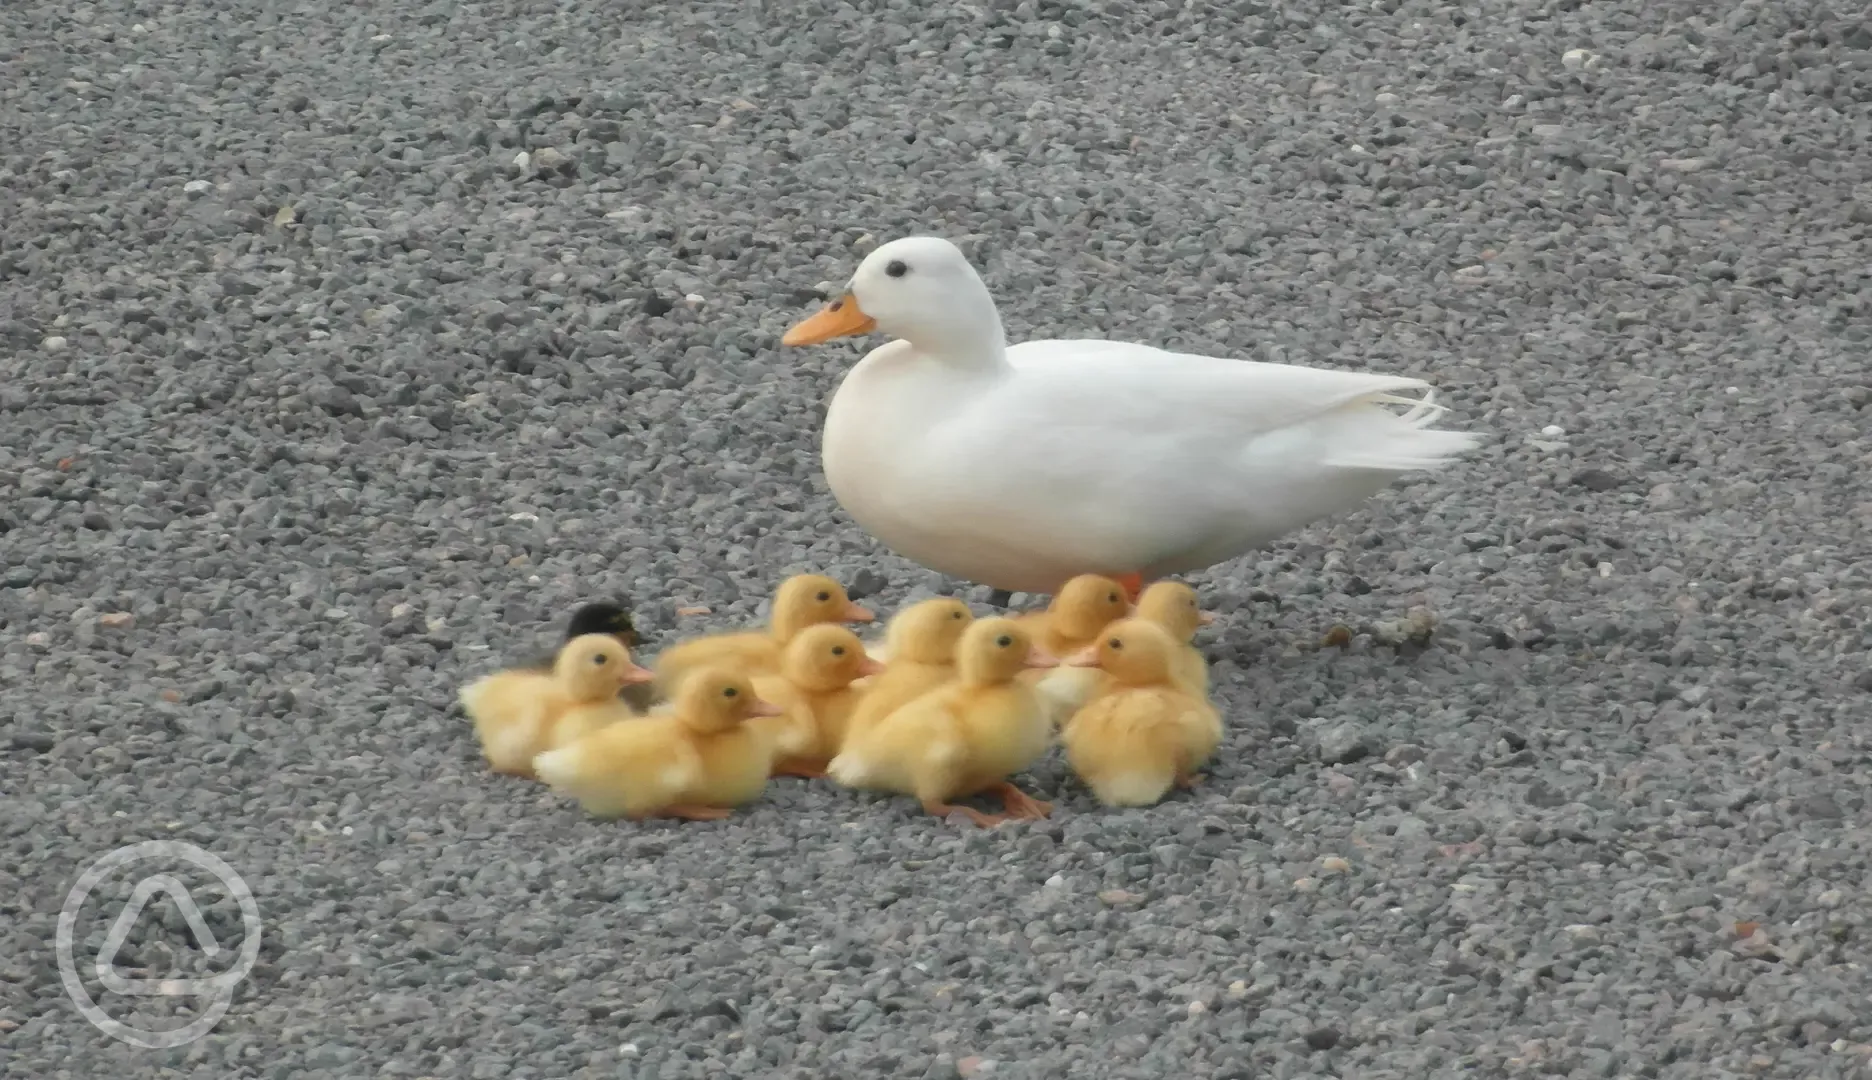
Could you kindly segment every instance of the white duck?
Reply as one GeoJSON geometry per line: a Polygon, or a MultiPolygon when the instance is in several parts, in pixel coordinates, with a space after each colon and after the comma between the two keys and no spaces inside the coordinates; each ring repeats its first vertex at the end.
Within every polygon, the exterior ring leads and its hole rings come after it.
{"type": "Polygon", "coordinates": [[[1134,596],[1151,579],[1203,569],[1253,550],[1314,521],[1355,508],[1406,471],[1439,468],[1480,442],[1477,435],[1430,428],[1443,409],[1422,379],[1175,353],[1140,344],[1097,340],[1039,340],[1008,346],[993,297],[961,251],[940,237],[909,237],[882,245],[861,262],[842,297],[786,332],[783,343],[797,347],[879,330],[896,339],[873,350],[845,376],[830,405],[822,440],[823,466],[831,491],[856,522],[889,548],[935,571],[1002,590],[1049,594],[1075,575],[1092,572],[1118,578],[1134,596]],[[1420,401],[1396,393],[1422,389],[1420,401]],[[1384,406],[1410,406],[1402,416],[1384,406]]]}

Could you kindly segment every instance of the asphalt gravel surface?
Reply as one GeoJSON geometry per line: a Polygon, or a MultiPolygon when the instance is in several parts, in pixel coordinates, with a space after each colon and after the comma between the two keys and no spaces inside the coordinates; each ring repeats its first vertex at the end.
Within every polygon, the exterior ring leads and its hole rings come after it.
{"type": "MultiPolygon", "coordinates": [[[[0,1058],[14,1077],[1112,1077],[1864,1077],[1872,1050],[1871,741],[1872,28],[1810,3],[1576,2],[853,2],[830,4],[130,2],[0,6],[0,766],[0,1058]],[[939,589],[967,589],[881,551],[830,500],[816,454],[825,400],[868,342],[778,347],[876,242],[919,231],[951,237],[979,261],[1014,337],[1096,335],[1202,352],[1422,375],[1487,446],[1444,474],[1411,476],[1367,507],[1192,580],[1222,619],[1201,633],[1230,732],[1205,786],[1147,811],[1100,810],[1053,755],[1022,782],[1059,806],[1049,821],[976,832],[889,800],[790,779],[725,823],[595,823],[536,785],[488,775],[452,696],[463,681],[550,644],[578,602],[628,596],[650,641],[753,621],[784,574],[812,568],[862,582],[882,612],[939,589]],[[54,923],[79,872],[114,846],[158,837],[200,844],[244,876],[264,926],[258,960],[210,1035],[168,1051],[128,1046],[89,1025],[61,988],[54,923]]],[[[91,968],[131,879],[97,890],[75,922],[81,981],[114,1018],[179,1025],[198,999],[108,993],[91,968]]],[[[197,951],[170,897],[114,961],[157,978],[227,966],[197,951]]],[[[244,938],[238,905],[199,876],[186,879],[223,947],[244,938]]]]}

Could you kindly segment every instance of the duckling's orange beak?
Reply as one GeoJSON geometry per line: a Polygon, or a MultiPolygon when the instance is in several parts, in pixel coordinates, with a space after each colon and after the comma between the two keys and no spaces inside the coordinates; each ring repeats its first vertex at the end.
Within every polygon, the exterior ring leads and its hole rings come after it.
{"type": "Polygon", "coordinates": [[[841,337],[869,333],[876,328],[876,321],[862,311],[854,295],[848,292],[816,314],[791,327],[782,338],[783,344],[790,346],[814,345],[841,337]]]}
{"type": "Polygon", "coordinates": [[[1030,649],[1028,656],[1023,663],[1024,667],[1041,669],[1054,668],[1060,665],[1059,659],[1040,649],[1030,649]]]}
{"type": "Polygon", "coordinates": [[[1197,619],[1199,625],[1212,625],[1216,620],[1217,616],[1211,612],[1199,612],[1197,619]]]}
{"type": "Polygon", "coordinates": [[[635,664],[630,664],[623,669],[619,676],[622,686],[646,684],[655,681],[655,676],[653,672],[635,664]]]}
{"type": "Polygon", "coordinates": [[[1064,661],[1067,666],[1086,668],[1099,667],[1100,659],[1098,647],[1094,645],[1080,650],[1064,661]]]}
{"type": "Polygon", "coordinates": [[[884,672],[885,666],[876,660],[867,656],[858,664],[857,673],[859,678],[877,675],[884,672]]]}
{"type": "Polygon", "coordinates": [[[764,700],[757,699],[748,706],[747,714],[750,718],[755,717],[778,717],[784,715],[784,709],[779,706],[764,700]]]}
{"type": "Polygon", "coordinates": [[[849,602],[840,620],[847,622],[868,623],[874,621],[876,616],[872,611],[857,604],[849,602]]]}

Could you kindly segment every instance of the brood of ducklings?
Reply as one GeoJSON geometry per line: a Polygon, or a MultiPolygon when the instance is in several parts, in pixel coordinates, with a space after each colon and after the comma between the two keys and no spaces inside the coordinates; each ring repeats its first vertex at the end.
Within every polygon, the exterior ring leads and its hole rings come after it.
{"type": "Polygon", "coordinates": [[[853,788],[916,796],[925,811],[941,816],[958,811],[979,827],[995,826],[1011,818],[1031,819],[1047,816],[1052,804],[1032,798],[1007,780],[1045,755],[1050,741],[1050,723],[1035,690],[1016,678],[1025,669],[1055,666],[1058,660],[1033,647],[1029,633],[1012,619],[996,617],[974,621],[956,647],[957,676],[953,681],[906,704],[864,731],[853,731],[826,771],[838,783],[853,788]],[[950,801],[978,794],[995,794],[1002,800],[1006,815],[987,815],[950,801]]]}
{"type": "Polygon", "coordinates": [[[781,715],[781,708],[758,698],[748,677],[726,669],[703,667],[688,673],[667,711],[624,724],[611,725],[563,747],[539,754],[532,763],[539,777],[558,792],[576,799],[594,817],[639,820],[652,815],[694,820],[719,820],[763,793],[775,753],[771,736],[749,726],[749,719],[781,715]]]}
{"type": "Polygon", "coordinates": [[[852,686],[854,680],[881,672],[884,668],[868,656],[856,634],[841,625],[823,624],[803,630],[783,649],[779,674],[756,676],[752,682],[759,697],[782,708],[782,716],[750,722],[773,735],[778,755],[771,774],[812,779],[825,776],[825,766],[841,746],[850,717],[862,694],[852,686]]]}
{"type": "Polygon", "coordinates": [[[816,574],[801,574],[788,578],[774,594],[767,630],[711,634],[683,641],[662,652],[655,661],[658,691],[669,695],[687,672],[703,666],[720,666],[740,671],[750,676],[777,673],[781,651],[799,632],[818,624],[844,622],[868,623],[875,618],[872,612],[850,601],[844,588],[831,578],[816,574]]]}
{"type": "Polygon", "coordinates": [[[1068,580],[1043,611],[1025,613],[1016,618],[1033,634],[1036,646],[1056,656],[1063,656],[1080,650],[1092,642],[1107,625],[1130,615],[1132,607],[1124,586],[1112,578],[1096,574],[1083,574],[1068,580]]]}
{"type": "MultiPolygon", "coordinates": [[[[900,611],[887,625],[883,651],[888,657],[882,673],[870,679],[849,721],[845,737],[870,728],[902,706],[953,679],[956,673],[955,654],[958,641],[975,619],[967,604],[953,597],[937,597],[916,603],[900,611]]],[[[880,650],[871,650],[875,658],[880,650]]]]}
{"type": "Polygon", "coordinates": [[[1215,615],[1202,611],[1195,590],[1180,582],[1165,580],[1154,583],[1146,589],[1138,601],[1136,616],[1156,624],[1168,633],[1176,645],[1172,659],[1172,672],[1181,688],[1198,697],[1206,697],[1209,687],[1207,664],[1201,652],[1190,643],[1198,629],[1213,622],[1215,615]]]}
{"type": "Polygon", "coordinates": [[[1180,687],[1173,672],[1178,643],[1159,624],[1137,617],[1109,627],[1099,642],[1066,661],[1069,665],[1100,668],[1112,679],[1112,686],[1070,717],[1061,738],[1069,765],[1101,802],[1113,806],[1148,806],[1160,801],[1172,786],[1190,787],[1199,782],[1195,770],[1212,755],[1223,737],[1219,712],[1204,698],[1180,687]]]}
{"type": "Polygon", "coordinates": [[[609,721],[634,715],[616,698],[623,686],[648,683],[653,674],[633,663],[625,645],[610,634],[598,633],[576,636],[559,651],[551,673],[528,669],[508,669],[479,678],[462,688],[457,698],[473,723],[488,762],[495,772],[531,778],[531,760],[543,750],[554,749],[609,721]],[[580,712],[570,725],[565,723],[568,712],[580,712]]]}

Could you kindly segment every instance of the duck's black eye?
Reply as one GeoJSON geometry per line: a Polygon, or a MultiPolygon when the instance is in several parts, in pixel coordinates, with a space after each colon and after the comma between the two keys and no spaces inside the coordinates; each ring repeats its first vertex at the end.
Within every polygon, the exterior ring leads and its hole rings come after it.
{"type": "Polygon", "coordinates": [[[894,260],[886,266],[885,273],[892,278],[900,278],[906,275],[909,269],[906,263],[900,260],[894,260]]]}
{"type": "Polygon", "coordinates": [[[1007,635],[1001,635],[996,640],[995,644],[999,647],[1005,648],[1011,646],[1012,642],[1011,636],[1007,635]]]}
{"type": "Polygon", "coordinates": [[[738,696],[738,690],[733,687],[728,687],[723,690],[723,698],[733,698],[738,696]]]}
{"type": "Polygon", "coordinates": [[[594,665],[601,666],[607,663],[608,657],[603,654],[598,654],[593,657],[593,661],[594,665]]]}
{"type": "Polygon", "coordinates": [[[831,651],[833,656],[842,656],[846,654],[846,648],[843,646],[834,646],[831,651]]]}
{"type": "Polygon", "coordinates": [[[956,620],[960,620],[964,617],[964,613],[958,611],[953,613],[952,614],[952,618],[956,620]]]}
{"type": "Polygon", "coordinates": [[[1109,647],[1115,650],[1121,650],[1123,647],[1123,643],[1121,639],[1113,638],[1108,640],[1109,647]]]}
{"type": "Polygon", "coordinates": [[[830,601],[830,592],[822,591],[816,594],[816,600],[822,603],[830,601]]]}
{"type": "Polygon", "coordinates": [[[1116,592],[1109,594],[1108,598],[1108,602],[1116,604],[1120,598],[1116,592]]]}

